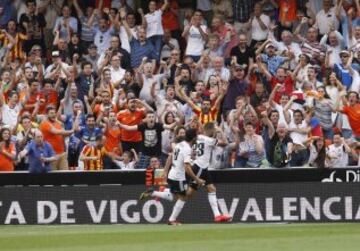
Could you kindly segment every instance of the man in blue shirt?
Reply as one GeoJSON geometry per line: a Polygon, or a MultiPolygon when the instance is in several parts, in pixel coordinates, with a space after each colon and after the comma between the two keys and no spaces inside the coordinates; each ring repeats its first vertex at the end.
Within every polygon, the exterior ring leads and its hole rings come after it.
{"type": "Polygon", "coordinates": [[[80,139],[79,150],[81,152],[83,147],[88,144],[95,144],[96,140],[96,136],[102,134],[102,130],[94,125],[96,125],[96,123],[95,116],[92,114],[88,114],[86,117],[86,125],[84,126],[80,126],[77,120],[79,120],[80,113],[77,117],[75,123],[75,127],[76,137],[80,139]]]}
{"type": "Polygon", "coordinates": [[[335,71],[337,77],[342,83],[346,88],[348,91],[351,86],[353,81],[353,77],[354,71],[358,68],[356,64],[352,64],[353,59],[353,55],[348,51],[344,50],[340,52],[341,64],[334,64],[334,73],[335,71]]]}
{"type": "Polygon", "coordinates": [[[143,27],[139,27],[137,30],[137,35],[138,39],[134,38],[133,34],[126,20],[126,13],[120,12],[121,17],[122,21],[130,42],[131,52],[131,66],[132,68],[136,68],[140,66],[143,58],[145,57],[149,59],[153,59],[155,60],[159,58],[160,51],[157,51],[153,44],[146,37],[146,29],[143,27]]]}
{"type": "Polygon", "coordinates": [[[261,60],[267,64],[269,72],[273,75],[275,75],[277,70],[284,62],[289,60],[289,58],[287,57],[283,57],[276,54],[276,49],[277,49],[273,43],[269,40],[262,44],[259,49],[256,51],[256,55],[260,55],[261,56],[261,60]],[[265,48],[266,53],[265,54],[261,54],[261,53],[265,48]]]}
{"type": "Polygon", "coordinates": [[[37,130],[34,133],[34,139],[30,141],[27,145],[24,150],[19,153],[19,161],[26,156],[28,156],[29,166],[29,173],[45,173],[50,171],[51,169],[50,163],[59,159],[62,155],[56,155],[51,145],[46,141],[44,141],[41,131],[37,130]]]}

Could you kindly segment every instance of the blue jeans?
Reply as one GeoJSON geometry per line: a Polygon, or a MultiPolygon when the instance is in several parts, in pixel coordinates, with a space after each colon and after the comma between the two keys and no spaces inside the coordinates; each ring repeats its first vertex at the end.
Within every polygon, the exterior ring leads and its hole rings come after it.
{"type": "Polygon", "coordinates": [[[328,139],[332,140],[334,135],[334,133],[332,129],[327,129],[329,130],[323,129],[323,133],[325,138],[328,139]]]}
{"type": "Polygon", "coordinates": [[[195,63],[196,63],[200,60],[201,56],[187,55],[185,55],[192,58],[195,63]]]}
{"type": "Polygon", "coordinates": [[[162,47],[163,42],[162,40],[163,36],[161,35],[155,35],[148,38],[148,40],[152,43],[155,48],[156,56],[157,57],[156,60],[158,63],[160,60],[160,55],[162,47]]]}
{"type": "Polygon", "coordinates": [[[235,161],[234,168],[242,168],[246,167],[246,162],[247,164],[248,159],[240,156],[237,156],[235,161]]]}
{"type": "Polygon", "coordinates": [[[342,129],[342,131],[341,131],[344,138],[347,139],[351,138],[352,136],[352,130],[348,129],[342,129]]]}

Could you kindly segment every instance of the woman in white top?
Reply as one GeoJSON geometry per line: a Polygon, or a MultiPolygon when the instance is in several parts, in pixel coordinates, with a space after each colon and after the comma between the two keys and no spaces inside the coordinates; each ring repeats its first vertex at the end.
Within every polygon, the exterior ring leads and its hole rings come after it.
{"type": "MultiPolygon", "coordinates": [[[[160,56],[160,53],[162,45],[162,37],[164,33],[162,22],[162,15],[165,10],[168,6],[168,0],[165,0],[163,5],[162,5],[160,9],[156,10],[156,1],[150,1],[148,6],[149,8],[149,13],[146,14],[145,17],[147,25],[147,29],[146,31],[147,37],[153,44],[158,55],[160,56]]],[[[161,59],[159,58],[156,60],[158,61],[161,59]]]]}
{"type": "Polygon", "coordinates": [[[256,3],[254,7],[254,18],[253,16],[250,20],[251,34],[251,39],[252,39],[250,47],[254,47],[258,42],[262,42],[266,40],[268,36],[269,30],[268,28],[270,24],[270,17],[262,13],[262,7],[260,3],[256,3]]]}
{"type": "Polygon", "coordinates": [[[184,28],[184,32],[182,33],[182,37],[184,37],[187,41],[187,45],[185,55],[187,56],[191,56],[195,62],[198,62],[201,56],[208,38],[208,30],[207,26],[202,24],[203,19],[203,15],[201,11],[195,11],[190,23],[184,28]]]}

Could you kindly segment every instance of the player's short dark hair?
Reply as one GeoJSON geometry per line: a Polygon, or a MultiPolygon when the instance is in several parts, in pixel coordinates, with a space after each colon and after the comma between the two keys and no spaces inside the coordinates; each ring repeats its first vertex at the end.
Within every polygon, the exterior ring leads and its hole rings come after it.
{"type": "Polygon", "coordinates": [[[188,142],[190,142],[194,140],[197,136],[197,130],[195,129],[189,129],[187,130],[186,131],[185,140],[188,142]]]}

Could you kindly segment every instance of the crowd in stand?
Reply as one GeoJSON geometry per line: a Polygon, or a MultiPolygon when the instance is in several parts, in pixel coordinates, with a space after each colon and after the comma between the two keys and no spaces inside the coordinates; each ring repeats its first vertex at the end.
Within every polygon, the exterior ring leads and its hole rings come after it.
{"type": "Polygon", "coordinates": [[[146,1],[128,0],[2,0],[0,7],[0,171],[28,170],[32,172],[45,172],[55,170],[143,169],[150,166],[156,168],[163,167],[175,144],[183,140],[187,128],[197,129],[200,135],[206,123],[215,123],[218,143],[212,151],[210,162],[212,168],[301,167],[327,168],[332,167],[359,166],[360,126],[359,92],[360,88],[360,0],[312,0],[308,1],[286,0],[181,0],[146,1]]]}

